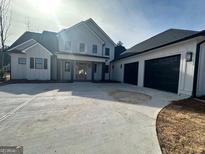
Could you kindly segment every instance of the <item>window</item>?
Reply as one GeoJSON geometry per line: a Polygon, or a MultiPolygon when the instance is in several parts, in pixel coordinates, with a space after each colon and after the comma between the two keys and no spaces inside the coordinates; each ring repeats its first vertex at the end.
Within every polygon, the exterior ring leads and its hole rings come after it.
{"type": "Polygon", "coordinates": [[[35,58],[35,69],[43,69],[43,58],[35,58]]]}
{"type": "Polygon", "coordinates": [[[105,48],[105,55],[108,56],[110,55],[110,49],[109,48],[105,48]]]}
{"type": "Polygon", "coordinates": [[[48,60],[46,59],[44,59],[44,69],[47,69],[48,67],[48,60]]]}
{"type": "Polygon", "coordinates": [[[71,48],[71,41],[66,41],[65,44],[65,50],[69,50],[70,52],[71,48]]]}
{"type": "Polygon", "coordinates": [[[26,58],[18,58],[18,64],[26,64],[26,58]]]}
{"type": "Polygon", "coordinates": [[[70,62],[65,62],[65,72],[70,72],[70,62]]]}
{"type": "Polygon", "coordinates": [[[109,65],[105,65],[105,73],[109,73],[109,65]]]}
{"type": "Polygon", "coordinates": [[[92,50],[93,53],[97,53],[97,45],[93,45],[92,50]]]}
{"type": "Polygon", "coordinates": [[[94,73],[98,72],[97,71],[97,64],[94,64],[94,73]]]}
{"type": "Polygon", "coordinates": [[[32,56],[30,59],[30,69],[34,69],[34,58],[32,56]]]}
{"type": "Polygon", "coordinates": [[[80,43],[80,50],[78,51],[82,52],[85,52],[85,44],[84,43],[80,43]]]}

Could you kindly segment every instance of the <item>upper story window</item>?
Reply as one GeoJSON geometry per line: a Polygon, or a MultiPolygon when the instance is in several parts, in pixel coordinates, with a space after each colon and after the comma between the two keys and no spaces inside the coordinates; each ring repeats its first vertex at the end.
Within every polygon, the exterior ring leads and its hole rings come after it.
{"type": "Polygon", "coordinates": [[[85,52],[85,44],[84,43],[80,43],[79,51],[81,52],[85,52]]]}
{"type": "Polygon", "coordinates": [[[26,64],[26,58],[18,58],[18,64],[26,64]]]}
{"type": "Polygon", "coordinates": [[[93,53],[97,53],[97,45],[93,45],[92,47],[92,51],[93,53]]]}
{"type": "Polygon", "coordinates": [[[110,55],[110,48],[105,48],[105,55],[108,56],[110,55]]]}
{"type": "Polygon", "coordinates": [[[65,50],[69,50],[70,52],[71,48],[71,41],[66,41],[65,44],[65,50]]]}

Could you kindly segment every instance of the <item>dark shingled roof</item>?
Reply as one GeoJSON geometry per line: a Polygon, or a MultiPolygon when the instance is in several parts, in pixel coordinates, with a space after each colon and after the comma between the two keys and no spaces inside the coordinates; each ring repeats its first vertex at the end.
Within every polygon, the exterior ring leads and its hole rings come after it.
{"type": "Polygon", "coordinates": [[[10,49],[27,41],[31,39],[33,39],[38,42],[46,48],[53,53],[54,52],[58,51],[58,46],[57,33],[48,31],[44,31],[41,33],[39,33],[31,32],[28,31],[26,32],[17,39],[9,48],[10,49]]]}
{"type": "Polygon", "coordinates": [[[119,58],[116,60],[120,59],[143,53],[148,51],[162,47],[168,45],[189,39],[195,37],[202,35],[204,35],[204,31],[194,31],[188,30],[174,29],[170,29],[168,30],[163,32],[148,39],[132,47],[125,52],[121,54],[119,58]]]}

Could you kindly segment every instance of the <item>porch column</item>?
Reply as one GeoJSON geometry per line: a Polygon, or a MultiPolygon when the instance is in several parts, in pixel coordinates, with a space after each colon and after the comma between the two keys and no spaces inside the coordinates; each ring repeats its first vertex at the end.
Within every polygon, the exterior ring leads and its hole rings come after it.
{"type": "Polygon", "coordinates": [[[92,65],[92,81],[94,81],[94,71],[95,63],[93,61],[91,65],[92,65]]]}
{"type": "Polygon", "coordinates": [[[60,61],[61,60],[57,59],[57,80],[60,80],[61,77],[60,76],[61,72],[60,74],[60,61]]]}
{"type": "Polygon", "coordinates": [[[101,80],[104,81],[105,79],[105,63],[102,63],[102,72],[101,76],[102,74],[101,80]]]}
{"type": "Polygon", "coordinates": [[[71,64],[71,82],[73,82],[74,78],[74,61],[72,59],[71,64]]]}

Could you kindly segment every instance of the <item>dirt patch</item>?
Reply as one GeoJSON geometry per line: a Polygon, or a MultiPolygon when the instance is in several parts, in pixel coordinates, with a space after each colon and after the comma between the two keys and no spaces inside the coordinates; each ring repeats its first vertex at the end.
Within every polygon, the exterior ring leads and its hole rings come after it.
{"type": "Polygon", "coordinates": [[[192,99],[188,99],[186,100],[185,100],[174,102],[163,109],[161,111],[158,116],[157,121],[157,130],[159,142],[161,147],[162,151],[163,154],[205,154],[205,103],[192,99]]]}
{"type": "Polygon", "coordinates": [[[133,104],[143,104],[149,101],[149,99],[150,101],[152,97],[148,95],[142,93],[131,91],[127,91],[118,90],[110,92],[110,95],[116,100],[120,102],[128,103],[133,104]]]}

